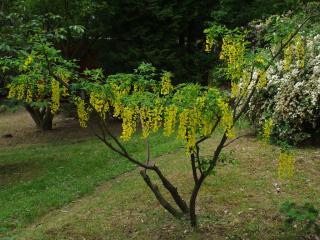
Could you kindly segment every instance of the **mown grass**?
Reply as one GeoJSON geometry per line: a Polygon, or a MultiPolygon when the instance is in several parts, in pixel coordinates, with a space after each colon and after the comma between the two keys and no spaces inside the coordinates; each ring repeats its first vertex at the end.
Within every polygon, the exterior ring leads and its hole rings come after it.
{"type": "MultiPolygon", "coordinates": [[[[191,229],[187,222],[176,220],[160,207],[155,198],[141,179],[137,171],[129,172],[108,182],[96,190],[91,196],[83,197],[80,201],[66,206],[61,210],[54,211],[38,220],[32,225],[22,230],[16,235],[16,239],[36,239],[40,240],[65,239],[86,239],[94,240],[117,239],[268,239],[304,239],[304,235],[296,229],[284,229],[284,216],[278,212],[281,204],[287,200],[292,200],[298,203],[310,202],[319,208],[320,204],[320,179],[319,175],[320,165],[319,159],[320,149],[314,148],[296,150],[296,174],[291,180],[280,180],[277,176],[277,158],[279,150],[275,147],[263,145],[254,139],[245,138],[226,149],[225,158],[234,158],[233,164],[219,164],[216,174],[207,179],[199,195],[197,211],[199,215],[199,229],[191,229]]],[[[192,176],[187,158],[183,149],[173,153],[164,155],[157,159],[157,163],[169,178],[174,182],[186,200],[190,195],[192,183],[192,176]]],[[[217,139],[210,139],[204,146],[204,155],[209,154],[217,139]]]]}
{"type": "MultiPolygon", "coordinates": [[[[105,181],[116,177],[125,172],[134,168],[133,165],[108,149],[98,140],[94,138],[85,140],[77,141],[76,140],[14,147],[1,148],[0,153],[0,238],[35,221],[36,219],[52,210],[71,202],[88,193],[93,191],[98,185],[105,181]]],[[[163,153],[177,149],[181,145],[175,140],[166,138],[159,136],[154,136],[150,138],[151,146],[151,152],[153,156],[158,156],[163,153]]],[[[127,150],[139,159],[145,160],[145,142],[140,138],[136,137],[130,143],[126,143],[127,150]]]]}

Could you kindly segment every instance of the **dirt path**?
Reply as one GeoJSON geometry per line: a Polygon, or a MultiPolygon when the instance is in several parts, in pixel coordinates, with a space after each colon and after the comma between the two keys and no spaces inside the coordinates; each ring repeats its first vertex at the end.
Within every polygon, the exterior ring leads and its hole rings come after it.
{"type": "MultiPolygon", "coordinates": [[[[53,123],[53,130],[45,132],[41,132],[41,131],[37,129],[30,115],[23,108],[18,111],[13,113],[4,113],[0,114],[0,147],[13,147],[18,145],[33,144],[53,142],[74,140],[86,138],[94,136],[89,128],[84,128],[86,129],[80,127],[77,119],[71,118],[66,117],[61,114],[56,116],[53,123]],[[9,137],[3,136],[5,135],[9,135],[9,137]]],[[[119,132],[120,128],[119,123],[113,122],[111,124],[111,129],[115,132],[119,132]]]]}

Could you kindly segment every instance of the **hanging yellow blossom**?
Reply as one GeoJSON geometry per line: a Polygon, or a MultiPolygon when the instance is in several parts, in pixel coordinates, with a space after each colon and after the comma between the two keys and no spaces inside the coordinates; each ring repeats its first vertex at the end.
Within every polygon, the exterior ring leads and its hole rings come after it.
{"type": "Polygon", "coordinates": [[[53,79],[51,83],[51,89],[52,93],[51,98],[51,110],[52,114],[55,114],[58,110],[60,106],[60,89],[59,82],[53,79]]]}
{"type": "Polygon", "coordinates": [[[249,86],[251,77],[251,72],[246,70],[244,70],[242,74],[241,81],[241,89],[238,91],[241,92],[241,95],[246,96],[247,96],[249,90],[249,86]]]}
{"type": "Polygon", "coordinates": [[[102,95],[97,92],[91,92],[89,101],[91,105],[100,116],[104,119],[105,119],[107,111],[109,110],[109,105],[108,101],[102,98],[101,96],[102,95]]]}
{"type": "Polygon", "coordinates": [[[163,106],[159,103],[158,102],[152,110],[151,115],[152,120],[151,123],[151,127],[153,132],[157,132],[159,129],[161,125],[162,119],[161,115],[162,115],[163,110],[163,106]]]}
{"type": "Polygon", "coordinates": [[[148,137],[150,133],[150,131],[152,124],[152,112],[150,108],[146,107],[143,107],[139,109],[140,119],[142,127],[142,135],[144,139],[148,137]]]}
{"type": "Polygon", "coordinates": [[[114,97],[111,102],[111,106],[114,108],[113,115],[115,117],[120,117],[123,112],[124,108],[123,104],[121,103],[122,99],[125,95],[129,93],[129,88],[123,89],[119,88],[121,87],[113,83],[110,85],[113,93],[114,97]]]}
{"type": "Polygon", "coordinates": [[[233,81],[235,81],[239,80],[242,74],[242,64],[244,60],[245,48],[245,41],[242,39],[236,39],[230,36],[228,36],[224,38],[220,55],[220,59],[226,61],[228,66],[227,71],[233,81]]]}
{"type": "Polygon", "coordinates": [[[126,107],[123,109],[122,116],[122,131],[121,140],[122,138],[125,142],[126,141],[130,140],[132,136],[136,130],[136,123],[135,110],[134,108],[126,107]]]}
{"type": "Polygon", "coordinates": [[[198,97],[196,101],[196,105],[198,109],[201,109],[205,107],[205,103],[207,94],[206,92],[203,96],[198,97]]]}
{"type": "Polygon", "coordinates": [[[203,118],[202,125],[202,129],[201,129],[202,131],[201,132],[203,136],[210,136],[212,130],[214,125],[213,126],[213,122],[212,120],[204,119],[203,118]]]}
{"type": "Polygon", "coordinates": [[[45,86],[42,80],[38,82],[37,85],[37,93],[39,97],[42,97],[44,95],[45,91],[45,86]]]}
{"type": "Polygon", "coordinates": [[[291,44],[287,46],[284,50],[284,66],[283,64],[284,70],[289,70],[290,65],[292,64],[293,58],[293,47],[291,44]]]}
{"type": "Polygon", "coordinates": [[[207,36],[206,38],[205,47],[205,52],[211,52],[214,42],[215,41],[211,38],[207,36]]]}
{"type": "Polygon", "coordinates": [[[171,85],[171,80],[172,74],[169,72],[165,72],[161,78],[161,94],[166,95],[168,95],[171,91],[173,88],[172,83],[171,85]]]}
{"type": "Polygon", "coordinates": [[[166,136],[170,136],[173,133],[175,124],[176,122],[176,118],[177,112],[178,110],[176,106],[172,105],[168,107],[167,106],[165,112],[164,129],[164,133],[166,136]]]}
{"type": "Polygon", "coordinates": [[[194,152],[196,144],[196,134],[199,123],[200,117],[200,115],[199,110],[198,112],[196,108],[194,108],[189,111],[188,123],[189,125],[188,127],[186,139],[187,139],[187,149],[189,153],[190,153],[194,152]]]}
{"type": "Polygon", "coordinates": [[[193,152],[194,152],[196,144],[196,137],[197,129],[200,125],[201,123],[200,118],[201,120],[201,113],[195,108],[191,109],[186,109],[182,111],[179,115],[179,121],[178,136],[177,134],[178,139],[181,139],[185,141],[188,155],[189,154],[193,152]]]}
{"type": "Polygon", "coordinates": [[[87,109],[86,108],[84,100],[79,97],[78,96],[75,100],[77,108],[77,115],[78,113],[79,122],[81,127],[86,128],[88,124],[89,116],[89,110],[87,109]]]}
{"type": "Polygon", "coordinates": [[[221,112],[221,123],[223,128],[226,132],[227,137],[231,138],[235,137],[235,134],[233,124],[233,117],[232,112],[228,104],[221,98],[220,97],[217,101],[221,112]]]}
{"type": "Polygon", "coordinates": [[[187,131],[188,120],[189,110],[187,109],[183,110],[179,115],[179,122],[178,135],[177,135],[179,139],[186,139],[187,131]]]}
{"type": "Polygon", "coordinates": [[[261,89],[265,87],[267,84],[267,76],[266,71],[260,70],[259,70],[258,74],[258,78],[257,89],[261,89]]]}
{"type": "Polygon", "coordinates": [[[304,68],[305,61],[304,57],[305,59],[305,51],[303,38],[301,36],[297,36],[296,39],[296,43],[295,47],[297,60],[297,66],[300,68],[304,68]]]}
{"type": "Polygon", "coordinates": [[[22,70],[27,70],[30,65],[33,61],[33,59],[32,55],[29,55],[24,62],[23,67],[22,65],[22,70]]]}
{"type": "Polygon", "coordinates": [[[8,98],[16,98],[18,100],[24,100],[26,91],[26,85],[22,83],[18,83],[20,84],[10,84],[8,85],[9,89],[8,98]]]}
{"type": "Polygon", "coordinates": [[[233,82],[231,84],[231,98],[236,98],[238,96],[239,92],[239,84],[234,82],[233,82]]]}
{"type": "Polygon", "coordinates": [[[26,95],[25,102],[29,104],[32,103],[33,95],[33,93],[31,89],[29,88],[31,87],[29,87],[26,92],[26,95]]]}
{"type": "Polygon", "coordinates": [[[294,173],[294,157],[292,153],[286,152],[281,152],[279,156],[278,167],[278,174],[279,178],[283,179],[292,177],[294,173]]]}
{"type": "Polygon", "coordinates": [[[272,131],[273,126],[273,122],[271,118],[267,118],[269,119],[266,119],[263,125],[263,137],[266,142],[267,142],[271,139],[270,138],[272,131]]]}

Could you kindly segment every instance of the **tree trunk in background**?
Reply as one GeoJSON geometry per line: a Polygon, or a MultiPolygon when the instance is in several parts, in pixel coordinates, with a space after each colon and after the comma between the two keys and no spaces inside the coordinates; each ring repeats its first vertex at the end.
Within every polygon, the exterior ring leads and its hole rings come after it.
{"type": "Polygon", "coordinates": [[[54,117],[51,111],[50,107],[44,108],[45,109],[34,108],[28,105],[25,106],[25,107],[28,112],[29,112],[37,127],[42,131],[52,130],[53,117],[54,117]]]}

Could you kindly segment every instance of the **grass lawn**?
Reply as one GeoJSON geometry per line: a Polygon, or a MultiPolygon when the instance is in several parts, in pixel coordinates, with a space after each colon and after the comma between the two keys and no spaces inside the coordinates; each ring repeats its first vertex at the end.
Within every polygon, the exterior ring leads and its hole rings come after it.
{"type": "MultiPolygon", "coordinates": [[[[265,146],[254,139],[245,138],[232,145],[224,155],[228,158],[235,158],[235,164],[218,165],[217,173],[206,181],[199,195],[197,212],[199,212],[200,227],[196,230],[191,229],[185,221],[177,221],[161,208],[139,175],[137,170],[126,173],[109,181],[97,188],[94,193],[64,207],[51,212],[20,231],[16,234],[16,239],[37,239],[42,240],[57,239],[88,239],[93,240],[116,239],[302,239],[303,235],[297,230],[288,230],[283,227],[284,217],[279,212],[280,205],[287,200],[292,200],[298,203],[302,203],[306,201],[313,203],[316,207],[320,207],[320,174],[319,148],[302,149],[296,151],[296,173],[293,179],[284,181],[277,178],[277,162],[278,148],[271,146],[265,146]],[[280,187],[280,192],[275,188],[280,187]]],[[[158,165],[163,168],[168,177],[174,181],[183,195],[189,196],[192,178],[189,166],[189,162],[183,149],[176,152],[163,155],[157,159],[158,165]]],[[[216,143],[216,139],[211,139],[205,144],[206,154],[210,151],[212,145],[216,143]]]]}
{"type": "MultiPolygon", "coordinates": [[[[277,159],[279,151],[277,147],[264,145],[253,138],[243,138],[228,147],[222,156],[226,161],[231,160],[233,164],[219,164],[215,175],[208,178],[204,184],[199,195],[197,210],[199,218],[199,228],[195,230],[189,227],[188,223],[176,220],[163,209],[140,177],[137,169],[125,160],[110,151],[101,143],[86,132],[79,134],[80,130],[71,121],[66,128],[64,119],[57,121],[56,130],[48,134],[35,133],[31,120],[15,115],[0,119],[0,133],[7,130],[15,136],[11,139],[1,139],[0,158],[0,240],[43,240],[84,239],[89,240],[122,239],[270,239],[303,239],[304,235],[297,229],[289,230],[284,227],[284,216],[278,212],[283,201],[291,200],[299,203],[310,202],[320,209],[320,147],[296,149],[296,173],[291,180],[279,180],[277,176],[277,159]],[[19,120],[23,118],[23,125],[19,120]]],[[[175,184],[186,200],[190,195],[192,182],[189,160],[179,142],[173,139],[155,136],[151,139],[152,155],[164,172],[175,184]]],[[[130,152],[141,159],[145,158],[144,142],[138,137],[126,144],[130,152]]],[[[204,144],[204,155],[209,155],[217,139],[213,138],[204,144]]]]}
{"type": "MultiPolygon", "coordinates": [[[[54,209],[58,208],[77,199],[85,194],[91,192],[100,184],[134,168],[134,166],[110,151],[100,142],[95,138],[89,138],[89,139],[77,141],[76,140],[38,144],[1,148],[0,155],[0,238],[33,222],[39,217],[54,209]]],[[[153,156],[158,156],[165,152],[171,151],[180,146],[176,140],[160,137],[161,138],[152,137],[151,142],[154,147],[152,151],[153,156]]],[[[144,141],[139,138],[136,138],[127,145],[127,147],[138,159],[145,159],[145,146],[144,141]]]]}

